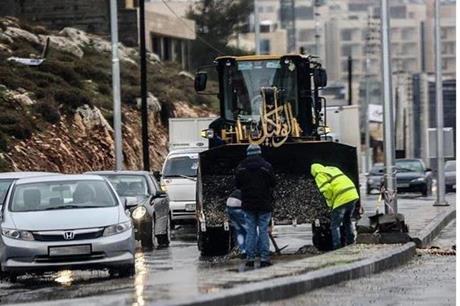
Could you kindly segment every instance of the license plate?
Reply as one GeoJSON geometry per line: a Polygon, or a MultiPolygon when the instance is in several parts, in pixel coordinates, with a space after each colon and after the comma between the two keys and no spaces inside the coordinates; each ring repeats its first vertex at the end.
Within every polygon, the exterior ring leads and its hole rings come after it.
{"type": "Polygon", "coordinates": [[[397,184],[397,187],[401,188],[405,188],[410,187],[410,184],[397,184]]]}
{"type": "Polygon", "coordinates": [[[91,245],[75,245],[73,246],[52,247],[49,247],[49,256],[61,256],[80,255],[87,255],[91,254],[91,245]]]}
{"type": "Polygon", "coordinates": [[[186,204],[185,206],[185,210],[188,211],[195,211],[196,209],[196,204],[186,204]]]}

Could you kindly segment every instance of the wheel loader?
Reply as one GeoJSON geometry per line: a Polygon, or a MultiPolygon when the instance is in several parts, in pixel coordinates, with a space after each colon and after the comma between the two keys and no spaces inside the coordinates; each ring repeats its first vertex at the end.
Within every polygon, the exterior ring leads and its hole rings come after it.
{"type": "MultiPolygon", "coordinates": [[[[262,156],[271,163],[277,180],[273,195],[274,205],[273,224],[293,224],[312,223],[313,235],[313,244],[319,249],[326,250],[330,244],[329,218],[331,214],[310,173],[311,163],[319,163],[338,167],[353,180],[357,187],[359,183],[356,147],[334,142],[328,135],[329,131],[325,116],[326,99],[320,96],[320,89],[327,85],[327,73],[314,56],[294,54],[280,56],[265,55],[255,56],[224,56],[216,58],[213,65],[205,67],[217,71],[218,91],[221,115],[210,124],[208,129],[202,131],[203,137],[209,138],[209,149],[199,154],[199,163],[197,173],[197,231],[198,247],[203,257],[228,254],[232,246],[231,229],[226,212],[226,200],[234,188],[235,169],[246,156],[246,149],[249,144],[259,144],[262,148],[262,156]]],[[[195,76],[195,91],[205,94],[208,74],[204,68],[198,70],[195,76]]]]}

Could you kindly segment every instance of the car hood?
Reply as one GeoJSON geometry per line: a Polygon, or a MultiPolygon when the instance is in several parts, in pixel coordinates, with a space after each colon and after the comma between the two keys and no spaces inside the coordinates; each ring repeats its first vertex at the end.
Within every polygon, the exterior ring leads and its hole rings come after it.
{"type": "Polygon", "coordinates": [[[446,177],[456,177],[456,171],[446,171],[445,174],[446,177]]]}
{"type": "Polygon", "coordinates": [[[19,229],[32,231],[49,230],[77,229],[84,228],[103,227],[119,223],[120,215],[120,206],[112,206],[114,207],[94,208],[70,209],[27,212],[9,212],[8,215],[16,228],[19,229]]]}
{"type": "Polygon", "coordinates": [[[396,178],[398,179],[405,180],[418,179],[416,178],[424,177],[424,175],[423,173],[415,172],[400,172],[396,174],[396,178]]]}
{"type": "Polygon", "coordinates": [[[165,179],[164,182],[168,196],[171,201],[195,201],[196,193],[196,182],[192,180],[188,179],[184,179],[180,178],[180,179],[175,178],[173,179],[165,179]]]}

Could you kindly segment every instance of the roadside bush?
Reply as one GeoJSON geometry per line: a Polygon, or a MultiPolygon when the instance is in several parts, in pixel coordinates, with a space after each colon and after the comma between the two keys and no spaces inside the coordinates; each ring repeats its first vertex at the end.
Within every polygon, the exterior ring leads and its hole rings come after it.
{"type": "Polygon", "coordinates": [[[7,151],[9,138],[8,136],[1,132],[0,133],[0,152],[5,152],[7,151]]]}
{"type": "Polygon", "coordinates": [[[140,88],[137,86],[122,86],[121,91],[121,99],[122,103],[124,103],[132,105],[136,105],[136,97],[137,99],[140,95],[140,88]]]}
{"type": "Polygon", "coordinates": [[[62,62],[53,60],[49,60],[44,62],[43,64],[39,66],[39,70],[45,72],[51,73],[56,75],[60,77],[64,80],[69,84],[76,87],[80,88],[82,87],[80,75],[76,73],[72,64],[66,62],[62,62]]]}
{"type": "Polygon", "coordinates": [[[58,109],[57,108],[54,104],[55,103],[45,102],[39,102],[39,103],[35,105],[35,112],[41,114],[44,119],[48,122],[52,124],[58,123],[60,120],[61,116],[58,109]]]}
{"type": "Polygon", "coordinates": [[[54,98],[56,102],[64,104],[67,109],[73,111],[77,108],[86,104],[92,106],[92,104],[89,98],[83,91],[76,89],[72,89],[68,90],[59,90],[55,92],[54,97],[54,98]]]}
{"type": "Polygon", "coordinates": [[[111,77],[107,72],[100,68],[93,66],[85,64],[87,63],[81,62],[83,63],[77,63],[75,66],[75,72],[77,73],[85,79],[89,79],[95,81],[93,82],[108,84],[111,82],[111,77]]]}
{"type": "Polygon", "coordinates": [[[111,87],[105,84],[99,84],[98,87],[98,91],[103,95],[110,95],[112,94],[112,90],[111,87]]]}

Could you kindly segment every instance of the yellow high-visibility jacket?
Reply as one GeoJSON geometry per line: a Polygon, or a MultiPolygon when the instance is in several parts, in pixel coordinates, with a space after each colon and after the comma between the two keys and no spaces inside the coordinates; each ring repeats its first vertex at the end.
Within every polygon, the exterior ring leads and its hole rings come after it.
{"type": "Polygon", "coordinates": [[[359,199],[359,195],[355,185],[350,178],[345,175],[340,169],[336,167],[324,166],[320,164],[312,164],[311,169],[311,173],[320,191],[324,196],[329,207],[334,209],[348,203],[359,199]]]}

